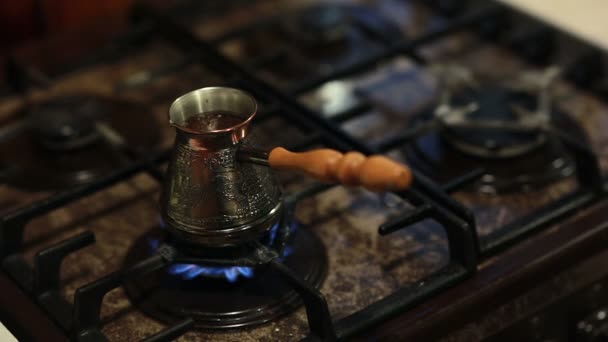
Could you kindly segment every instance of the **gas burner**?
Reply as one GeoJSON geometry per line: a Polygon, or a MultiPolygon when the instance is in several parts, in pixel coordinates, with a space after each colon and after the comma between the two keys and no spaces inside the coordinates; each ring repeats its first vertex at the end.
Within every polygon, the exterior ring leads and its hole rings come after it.
{"type": "MultiPolygon", "coordinates": [[[[254,268],[233,266],[221,267],[207,267],[200,265],[181,263],[144,277],[128,280],[124,287],[132,300],[142,311],[150,316],[165,322],[174,323],[189,317],[196,319],[196,327],[202,329],[225,329],[254,326],[273,320],[298,308],[302,303],[298,294],[282,280],[276,272],[267,267],[254,268]]],[[[281,261],[312,286],[319,287],[325,277],[327,268],[327,259],[323,245],[316,236],[306,229],[296,229],[290,237],[291,242],[286,248],[281,261]]],[[[151,240],[153,247],[161,243],[173,243],[164,229],[158,228],[147,233],[135,242],[126,258],[126,264],[130,265],[151,255],[154,249],[150,247],[151,240]]],[[[207,252],[217,254],[217,251],[207,252]]]]}
{"type": "Polygon", "coordinates": [[[276,25],[272,25],[266,30],[261,30],[245,41],[246,52],[244,57],[249,59],[253,56],[263,56],[262,60],[269,56],[271,61],[266,68],[270,72],[283,79],[289,80],[328,69],[340,65],[347,65],[374,51],[382,49],[382,41],[388,44],[393,41],[402,39],[403,34],[399,27],[392,22],[376,9],[360,5],[328,4],[319,4],[297,9],[285,15],[276,25]]]}
{"type": "Polygon", "coordinates": [[[551,132],[555,130],[567,132],[581,141],[587,141],[584,132],[572,118],[552,106],[549,89],[559,72],[556,68],[549,68],[541,72],[530,72],[519,75],[516,81],[500,85],[492,84],[481,87],[466,68],[442,65],[439,69],[441,94],[439,104],[433,112],[422,115],[414,119],[413,125],[437,127],[434,131],[420,135],[406,150],[408,161],[442,182],[464,174],[473,169],[483,169],[486,173],[477,184],[477,190],[486,193],[530,190],[572,175],[575,169],[567,150],[551,132]]]}
{"type": "Polygon", "coordinates": [[[348,32],[351,28],[351,18],[346,7],[333,4],[328,4],[322,5],[320,4],[302,9],[293,14],[283,23],[283,27],[287,34],[293,37],[299,42],[304,44],[308,47],[321,47],[345,41],[348,37],[348,32]]]}
{"type": "Polygon", "coordinates": [[[559,69],[552,67],[540,72],[530,72],[521,74],[507,86],[485,85],[481,87],[468,69],[459,66],[450,65],[446,66],[435,66],[434,70],[439,74],[439,84],[441,92],[439,103],[435,111],[435,120],[438,124],[445,139],[458,149],[465,153],[484,158],[508,158],[523,155],[542,145],[545,141],[546,132],[550,127],[552,105],[551,107],[550,87],[559,74],[559,69]]]}
{"type": "Polygon", "coordinates": [[[483,158],[509,158],[523,155],[543,145],[546,141],[546,134],[542,129],[546,121],[542,119],[533,124],[526,126],[525,120],[529,120],[530,114],[536,106],[536,97],[525,93],[497,87],[488,87],[460,95],[452,101],[454,105],[464,109],[459,113],[451,112],[442,112],[445,108],[439,108],[438,114],[444,139],[457,149],[464,153],[483,158]],[[460,113],[466,112],[466,117],[460,113]]]}
{"type": "Polygon", "coordinates": [[[397,26],[375,9],[359,5],[319,4],[297,10],[283,20],[281,24],[282,30],[288,38],[309,49],[324,49],[320,51],[311,51],[321,56],[334,56],[338,54],[346,54],[356,49],[365,49],[366,35],[374,35],[389,41],[394,38],[402,39],[402,31],[397,26]]]}
{"type": "MultiPolygon", "coordinates": [[[[405,148],[406,158],[411,165],[429,175],[439,182],[446,182],[480,167],[485,173],[473,188],[477,191],[490,194],[518,191],[526,191],[535,189],[572,175],[575,170],[572,160],[567,151],[557,139],[549,136],[545,138],[543,144],[518,157],[508,158],[480,158],[464,152],[448,142],[437,130],[429,133],[421,135],[405,148]]],[[[561,128],[570,127],[570,133],[574,134],[584,141],[584,134],[576,122],[561,112],[555,112],[552,117],[553,121],[562,121],[561,128]]],[[[430,115],[422,115],[415,120],[420,122],[430,120],[430,115]]]]}
{"type": "Polygon", "coordinates": [[[124,162],[124,155],[117,151],[117,147],[107,142],[109,136],[135,148],[151,148],[157,144],[159,137],[159,129],[154,120],[149,117],[150,110],[144,106],[126,101],[90,95],[62,97],[32,104],[20,110],[16,117],[24,118],[17,131],[6,135],[0,145],[0,155],[10,168],[3,172],[3,180],[12,185],[28,190],[45,190],[83,184],[111,171],[124,162]],[[144,122],[146,129],[140,129],[144,122]]]}
{"type": "Polygon", "coordinates": [[[34,135],[41,146],[50,150],[63,151],[74,150],[90,146],[99,140],[100,136],[95,126],[95,123],[104,119],[104,113],[108,112],[107,104],[89,98],[79,97],[68,97],[66,98],[59,98],[51,101],[33,105],[29,110],[30,120],[30,126],[34,135]]]}

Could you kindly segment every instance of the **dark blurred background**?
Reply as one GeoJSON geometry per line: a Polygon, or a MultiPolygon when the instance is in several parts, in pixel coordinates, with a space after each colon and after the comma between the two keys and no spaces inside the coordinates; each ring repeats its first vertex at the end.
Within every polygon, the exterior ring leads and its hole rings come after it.
{"type": "Polygon", "coordinates": [[[15,1],[0,1],[0,51],[4,52],[8,49],[18,46],[22,46],[32,42],[75,31],[97,30],[100,26],[111,31],[119,29],[125,24],[128,10],[134,0],[115,0],[93,1],[69,0],[19,0],[15,1]]]}

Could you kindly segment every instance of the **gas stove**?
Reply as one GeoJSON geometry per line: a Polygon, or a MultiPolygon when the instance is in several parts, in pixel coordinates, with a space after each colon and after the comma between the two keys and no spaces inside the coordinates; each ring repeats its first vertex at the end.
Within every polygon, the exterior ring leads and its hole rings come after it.
{"type": "Polygon", "coordinates": [[[600,50],[498,3],[483,1],[397,1],[287,2],[269,1],[232,1],[210,4],[193,1],[143,1],[134,6],[131,25],[94,48],[50,61],[36,49],[7,57],[4,83],[0,83],[1,224],[0,320],[21,340],[129,341],[342,340],[373,338],[384,340],[480,340],[486,338],[512,340],[588,338],[602,330],[602,320],[590,315],[608,304],[602,290],[606,276],[605,174],[608,170],[608,108],[602,71],[607,58],[600,50]],[[282,217],[261,240],[226,249],[194,249],[171,240],[159,209],[159,192],[175,136],[166,119],[171,101],[190,90],[219,84],[251,92],[261,103],[252,133],[262,147],[287,146],[294,150],[324,147],[367,154],[386,154],[413,167],[415,182],[409,191],[376,194],[363,189],[316,183],[293,173],[277,172],[284,193],[282,217]]]}

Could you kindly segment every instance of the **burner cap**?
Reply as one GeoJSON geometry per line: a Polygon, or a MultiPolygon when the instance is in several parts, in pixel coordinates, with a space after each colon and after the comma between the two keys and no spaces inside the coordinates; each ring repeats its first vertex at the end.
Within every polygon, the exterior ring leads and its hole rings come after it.
{"type": "Polygon", "coordinates": [[[159,141],[159,128],[157,122],[150,117],[151,112],[146,106],[123,100],[91,95],[75,96],[56,98],[34,104],[22,109],[16,116],[22,118],[25,123],[17,134],[8,135],[0,144],[0,155],[9,168],[2,172],[4,181],[11,185],[27,190],[35,191],[55,189],[86,183],[112,171],[124,163],[124,156],[103,140],[96,127],[99,122],[112,128],[123,137],[127,143],[136,148],[153,149],[159,141]],[[144,122],[146,129],[141,129],[144,122]]]}
{"type": "Polygon", "coordinates": [[[517,126],[521,121],[521,114],[516,111],[522,109],[532,113],[536,110],[537,102],[536,97],[526,93],[518,92],[502,88],[486,87],[457,98],[454,102],[454,106],[464,106],[472,103],[476,108],[466,116],[466,122],[473,126],[477,123],[495,123],[497,127],[465,127],[459,126],[453,127],[448,124],[442,125],[442,137],[456,148],[465,153],[484,158],[495,158],[514,157],[525,154],[542,145],[545,141],[545,134],[538,129],[516,131],[508,128],[507,125],[517,126]]]}

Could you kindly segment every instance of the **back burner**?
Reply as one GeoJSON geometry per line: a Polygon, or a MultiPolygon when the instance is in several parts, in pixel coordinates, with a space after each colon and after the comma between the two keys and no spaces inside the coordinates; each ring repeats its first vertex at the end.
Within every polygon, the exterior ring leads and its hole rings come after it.
{"type": "Polygon", "coordinates": [[[381,51],[384,45],[403,38],[403,33],[400,28],[374,8],[358,4],[328,4],[324,3],[305,6],[287,11],[276,21],[266,27],[252,32],[242,42],[244,49],[241,58],[283,80],[294,80],[301,79],[303,75],[323,73],[336,67],[347,65],[374,52],[381,51]]]}
{"type": "Polygon", "coordinates": [[[300,42],[311,48],[327,46],[336,43],[344,43],[348,38],[351,23],[351,19],[345,7],[336,5],[326,4],[328,5],[316,5],[299,10],[288,17],[289,19],[284,21],[283,28],[285,33],[295,38],[300,42]]]}

